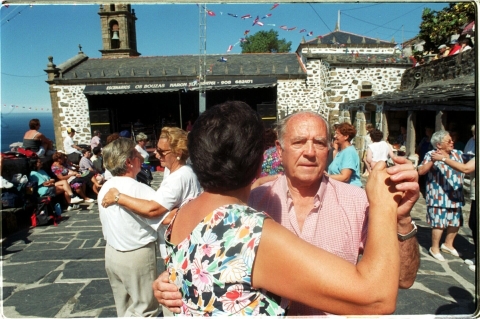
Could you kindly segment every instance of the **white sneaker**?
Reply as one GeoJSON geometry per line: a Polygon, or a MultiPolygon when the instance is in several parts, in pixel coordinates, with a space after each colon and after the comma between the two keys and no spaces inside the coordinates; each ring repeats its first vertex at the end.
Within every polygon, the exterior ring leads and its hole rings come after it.
{"type": "Polygon", "coordinates": [[[84,201],[87,203],[91,203],[95,202],[95,200],[90,198],[89,199],[84,201]]]}
{"type": "Polygon", "coordinates": [[[75,205],[69,205],[67,209],[67,211],[77,210],[81,207],[77,204],[73,204],[75,205]]]}
{"type": "Polygon", "coordinates": [[[465,259],[465,264],[470,265],[475,265],[475,258],[471,259],[465,259]]]}
{"type": "Polygon", "coordinates": [[[82,198],[77,197],[73,197],[72,199],[71,197],[71,202],[69,203],[74,204],[80,203],[84,201],[82,198]]]}
{"type": "Polygon", "coordinates": [[[469,265],[468,268],[473,271],[475,272],[476,270],[476,265],[472,264],[474,265],[469,265]]]}

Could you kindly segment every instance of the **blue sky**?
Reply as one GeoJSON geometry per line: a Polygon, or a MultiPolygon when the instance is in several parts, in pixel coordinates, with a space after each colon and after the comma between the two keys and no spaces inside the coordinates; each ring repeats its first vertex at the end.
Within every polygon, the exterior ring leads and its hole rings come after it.
{"type": "MultiPolygon", "coordinates": [[[[53,56],[55,65],[61,64],[78,53],[80,43],[84,53],[91,58],[100,58],[101,40],[99,10],[99,5],[35,5],[31,6],[27,5],[11,5],[7,8],[2,7],[0,11],[1,21],[1,99],[2,111],[12,105],[19,105],[18,111],[27,111],[31,107],[38,110],[50,108],[50,100],[45,69],[48,62],[48,56],[53,56]]],[[[207,16],[207,54],[237,54],[242,51],[237,41],[244,36],[244,30],[250,30],[250,35],[261,30],[267,31],[271,29],[278,31],[280,37],[292,42],[292,53],[296,49],[302,38],[313,39],[305,35],[312,30],[314,37],[326,34],[334,30],[340,9],[340,29],[344,31],[389,41],[394,38],[396,42],[409,39],[417,35],[423,8],[440,10],[448,5],[444,3],[299,3],[294,4],[282,3],[272,11],[273,2],[269,4],[207,4],[207,9],[214,12],[216,16],[207,16]],[[254,18],[258,15],[264,26],[252,25],[254,18]],[[279,28],[283,24],[289,28],[296,27],[295,31],[285,31],[279,28]],[[242,20],[240,17],[249,13],[253,18],[242,20]],[[229,45],[234,46],[230,53],[226,53],[229,45]],[[267,13],[273,14],[269,18],[261,19],[267,13]],[[228,13],[237,14],[238,18],[231,17],[228,13]],[[304,28],[307,32],[299,33],[304,28]]],[[[199,53],[199,10],[197,4],[133,4],[136,13],[137,47],[142,56],[190,55],[199,53]]]]}

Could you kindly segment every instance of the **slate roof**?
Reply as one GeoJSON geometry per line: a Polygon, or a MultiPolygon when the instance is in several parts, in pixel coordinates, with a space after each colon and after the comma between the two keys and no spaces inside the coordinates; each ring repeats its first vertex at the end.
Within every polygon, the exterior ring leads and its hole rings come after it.
{"type": "MultiPolygon", "coordinates": [[[[80,52],[77,56],[58,66],[59,73],[54,82],[72,81],[81,83],[86,82],[101,82],[121,80],[139,80],[146,81],[150,79],[159,79],[172,80],[189,78],[194,79],[199,75],[199,55],[160,56],[148,57],[108,58],[90,59],[80,52]]],[[[306,72],[296,53],[280,53],[278,54],[249,54],[207,55],[206,62],[207,76],[229,76],[257,76],[283,78],[306,78],[306,72]],[[221,62],[222,56],[227,62],[221,62]]]]}
{"type": "MultiPolygon", "coordinates": [[[[365,44],[376,45],[380,44],[390,46],[388,47],[393,47],[397,44],[386,41],[376,39],[348,32],[337,30],[339,31],[334,31],[325,35],[320,38],[322,44],[334,44],[334,42],[341,44],[347,44],[348,41],[351,44],[356,44],[361,45],[363,40],[365,41],[365,44]]],[[[308,43],[318,43],[318,38],[305,42],[308,43]]]]}

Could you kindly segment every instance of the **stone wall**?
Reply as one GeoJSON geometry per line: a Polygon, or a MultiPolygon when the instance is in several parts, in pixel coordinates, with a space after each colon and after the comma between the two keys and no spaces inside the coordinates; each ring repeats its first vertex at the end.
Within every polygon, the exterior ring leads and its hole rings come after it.
{"type": "Polygon", "coordinates": [[[54,119],[55,125],[56,146],[57,150],[63,150],[63,140],[67,135],[66,131],[67,127],[71,127],[75,129],[76,133],[74,137],[75,144],[90,144],[91,136],[90,120],[88,103],[87,99],[83,93],[85,85],[80,85],[76,86],[55,86],[51,87],[56,91],[56,98],[55,105],[52,105],[52,110],[57,114],[54,119]],[[62,136],[59,140],[58,136],[62,136]]]}
{"type": "Polygon", "coordinates": [[[373,95],[399,90],[402,77],[405,67],[398,65],[373,65],[369,67],[362,65],[346,64],[328,68],[320,59],[307,60],[306,68],[307,72],[307,80],[279,80],[277,90],[277,108],[279,118],[303,110],[310,110],[321,114],[327,118],[332,124],[339,119],[339,105],[344,102],[358,99],[362,91],[371,91],[373,95]],[[361,86],[366,83],[371,84],[371,89],[366,89],[361,86]]]}
{"type": "Polygon", "coordinates": [[[443,80],[448,80],[465,76],[471,76],[475,75],[476,66],[475,65],[477,58],[474,49],[459,54],[432,61],[420,66],[408,69],[403,76],[401,84],[401,90],[407,90],[412,89],[416,86],[426,83],[443,80]]]}

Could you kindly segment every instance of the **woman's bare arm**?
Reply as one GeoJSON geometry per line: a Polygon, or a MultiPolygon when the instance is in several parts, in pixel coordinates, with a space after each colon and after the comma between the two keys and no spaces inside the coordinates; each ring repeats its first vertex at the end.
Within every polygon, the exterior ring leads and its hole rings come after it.
{"type": "Polygon", "coordinates": [[[348,168],[347,168],[340,170],[340,174],[334,175],[330,175],[328,176],[336,180],[347,183],[349,182],[352,174],[352,170],[348,168]]]}
{"type": "Polygon", "coordinates": [[[474,172],[475,170],[475,158],[474,158],[470,160],[466,163],[461,163],[450,159],[450,158],[446,157],[443,155],[436,152],[432,154],[432,160],[435,161],[440,161],[444,158],[445,158],[444,163],[448,165],[454,169],[463,173],[469,174],[474,172]]]}
{"type": "Polygon", "coordinates": [[[164,207],[158,203],[152,200],[146,200],[137,198],[121,193],[115,188],[111,188],[105,195],[103,199],[102,204],[105,208],[115,203],[115,195],[120,194],[117,204],[122,206],[145,218],[153,218],[158,217],[168,212],[168,209],[164,207]]]}

